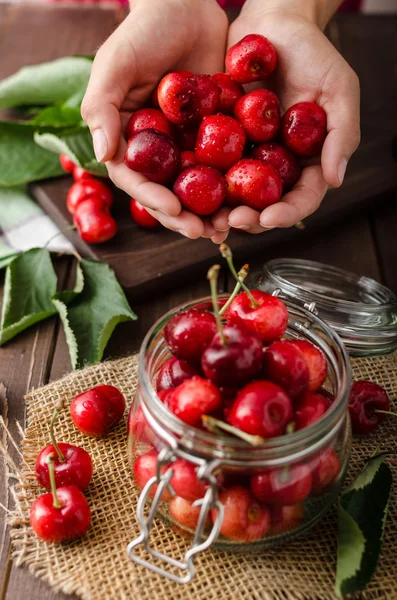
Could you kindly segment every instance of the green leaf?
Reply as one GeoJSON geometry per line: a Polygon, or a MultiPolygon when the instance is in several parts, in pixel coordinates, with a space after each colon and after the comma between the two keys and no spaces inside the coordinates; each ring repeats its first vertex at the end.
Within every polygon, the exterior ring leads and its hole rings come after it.
{"type": "Polygon", "coordinates": [[[375,571],[380,553],[392,482],[392,476],[390,468],[384,461],[385,457],[381,455],[370,459],[362,472],[350,487],[344,492],[339,501],[338,511],[339,521],[337,567],[335,587],[336,594],[340,597],[344,594],[358,592],[362,590],[370,580],[375,571]]]}
{"type": "Polygon", "coordinates": [[[59,163],[59,158],[50,152],[38,146],[34,141],[34,127],[26,124],[0,121],[0,186],[14,186],[29,182],[48,178],[60,175],[64,172],[59,163]]]}
{"type": "Polygon", "coordinates": [[[60,292],[53,297],[53,301],[61,317],[69,347],[70,356],[73,368],[80,368],[87,364],[93,364],[101,360],[106,345],[117,324],[138,318],[131,309],[112,269],[104,262],[83,259],[80,263],[77,271],[75,291],[71,292],[60,292]]]}
{"type": "Polygon", "coordinates": [[[38,113],[28,124],[42,127],[51,126],[49,127],[62,128],[73,127],[83,123],[79,109],[66,106],[55,106],[51,107],[47,107],[38,113]]]}
{"type": "Polygon", "coordinates": [[[80,57],[65,57],[50,62],[24,67],[16,73],[0,82],[0,108],[28,105],[49,105],[64,102],[77,91],[87,85],[91,70],[92,62],[90,58],[80,57]]]}
{"type": "Polygon", "coordinates": [[[73,93],[64,103],[63,106],[65,107],[76,108],[80,109],[81,104],[86,90],[86,85],[84,85],[73,93]]]}
{"type": "Polygon", "coordinates": [[[105,165],[96,161],[93,147],[92,136],[87,126],[84,125],[60,132],[46,131],[38,131],[35,135],[35,141],[41,147],[58,154],[65,153],[77,164],[93,174],[100,176],[107,176],[107,170],[105,165]]]}
{"type": "Polygon", "coordinates": [[[19,255],[9,264],[6,271],[0,330],[0,345],[2,345],[30,326],[57,313],[51,300],[56,290],[57,278],[51,262],[50,254],[47,249],[36,248],[19,255]]]}
{"type": "Polygon", "coordinates": [[[2,269],[8,266],[19,254],[17,253],[10,253],[10,254],[6,256],[2,256],[0,259],[0,269],[2,269]]]}

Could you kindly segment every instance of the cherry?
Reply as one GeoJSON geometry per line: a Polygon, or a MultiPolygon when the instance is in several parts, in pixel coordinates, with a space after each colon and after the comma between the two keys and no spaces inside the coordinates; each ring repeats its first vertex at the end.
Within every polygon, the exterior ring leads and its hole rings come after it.
{"type": "Polygon", "coordinates": [[[200,374],[198,368],[194,365],[184,360],[172,357],[163,364],[158,374],[156,381],[156,387],[157,391],[165,390],[177,387],[185,380],[200,374]]]}
{"type": "Polygon", "coordinates": [[[271,380],[281,386],[288,394],[293,399],[305,392],[308,386],[309,378],[309,370],[301,352],[288,341],[275,341],[269,346],[264,355],[264,378],[271,380]]]}
{"type": "Polygon", "coordinates": [[[277,61],[277,55],[274,47],[267,38],[258,34],[249,34],[229,49],[226,55],[226,70],[235,81],[243,84],[266,79],[272,73],[276,67],[277,61]]]}
{"type": "Polygon", "coordinates": [[[239,391],[228,415],[228,423],[234,427],[239,429],[251,435],[256,435],[266,438],[282,435],[285,431],[286,425],[291,421],[293,414],[292,404],[290,399],[283,389],[274,383],[267,381],[260,380],[249,383],[239,391]]]}
{"type": "Polygon", "coordinates": [[[221,173],[212,167],[205,165],[199,165],[182,170],[175,183],[173,190],[178,197],[183,207],[198,215],[209,215],[217,211],[223,203],[226,193],[226,183],[221,173]]]}
{"type": "Polygon", "coordinates": [[[217,327],[215,317],[207,311],[201,310],[188,309],[173,316],[164,329],[164,334],[165,340],[169,348],[174,355],[181,359],[195,362],[199,362],[204,351],[208,347],[217,331],[217,327]]]}
{"type": "Polygon", "coordinates": [[[360,380],[353,383],[350,393],[349,400],[349,410],[353,433],[365,435],[374,431],[380,423],[386,419],[390,409],[390,402],[386,391],[380,386],[369,381],[360,380]]]}
{"type": "Polygon", "coordinates": [[[270,535],[279,535],[288,531],[290,531],[298,527],[303,520],[304,516],[304,506],[302,502],[294,505],[275,505],[270,508],[271,514],[271,522],[270,535]]]}
{"type": "Polygon", "coordinates": [[[301,170],[297,159],[287,148],[275,143],[269,143],[255,147],[251,153],[251,157],[259,160],[274,167],[279,173],[282,183],[284,192],[290,190],[300,178],[301,170]]]}
{"type": "MultiPolygon", "coordinates": [[[[160,106],[158,100],[158,89],[159,85],[156,85],[156,86],[152,93],[151,99],[152,105],[156,108],[160,108],[160,106]]],[[[172,73],[176,73],[181,75],[185,77],[189,77],[193,76],[193,73],[189,71],[185,70],[174,70],[176,71],[172,71],[172,73]]]]}
{"type": "Polygon", "coordinates": [[[73,170],[73,177],[74,181],[80,181],[90,179],[94,179],[93,175],[80,166],[76,165],[73,170]]]}
{"type": "Polygon", "coordinates": [[[284,115],[282,119],[281,131],[283,140],[288,148],[300,156],[312,156],[320,152],[326,136],[327,130],[327,116],[324,110],[318,105],[312,102],[301,102],[290,107],[284,115]]]}
{"type": "Polygon", "coordinates": [[[212,78],[221,90],[221,92],[218,109],[221,113],[233,116],[234,107],[236,103],[244,94],[244,89],[241,84],[234,81],[227,73],[217,73],[212,76],[212,78]]]}
{"type": "Polygon", "coordinates": [[[313,424],[323,416],[329,407],[328,399],[319,393],[307,392],[303,397],[299,398],[295,406],[295,416],[294,421],[296,430],[300,430],[313,424]]]}
{"type": "Polygon", "coordinates": [[[155,434],[152,429],[149,425],[144,415],[142,407],[138,406],[135,411],[133,408],[130,411],[128,421],[128,433],[132,434],[135,440],[144,444],[152,445],[155,440],[155,434]]]}
{"type": "MultiPolygon", "coordinates": [[[[157,470],[158,452],[153,449],[147,453],[140,455],[135,461],[133,467],[133,471],[136,482],[140,489],[143,489],[149,480],[156,475],[157,470]]],[[[166,487],[161,496],[161,501],[168,501],[171,497],[171,493],[166,487]]],[[[149,493],[149,497],[153,498],[157,490],[158,485],[153,485],[149,493]]],[[[161,468],[161,474],[164,474],[169,467],[165,466],[161,468]]]]}
{"type": "Polygon", "coordinates": [[[76,182],[69,189],[66,202],[68,211],[73,215],[79,203],[90,197],[101,198],[108,209],[113,203],[113,195],[110,189],[103,183],[95,179],[89,179],[76,182]]]}
{"type": "Polygon", "coordinates": [[[327,362],[324,353],[318,348],[311,343],[305,340],[297,339],[290,342],[292,344],[301,352],[309,370],[309,379],[308,390],[313,391],[317,390],[322,386],[326,379],[327,375],[327,362]]]}
{"type": "MultiPolygon", "coordinates": [[[[229,539],[245,543],[250,543],[263,537],[268,533],[270,526],[270,513],[268,508],[260,504],[249,490],[241,486],[231,486],[231,487],[221,490],[219,494],[219,500],[224,508],[224,516],[220,531],[222,535],[229,539]]],[[[215,508],[211,513],[213,523],[216,520],[218,513],[215,508]]]]}
{"type": "Polygon", "coordinates": [[[127,141],[135,134],[142,130],[153,129],[166,135],[172,138],[173,131],[170,123],[161,111],[154,108],[142,108],[131,115],[126,127],[125,134],[127,141]]]}
{"type": "Polygon", "coordinates": [[[93,473],[93,465],[90,455],[82,448],[66,443],[57,443],[54,432],[54,425],[63,406],[62,401],[57,404],[52,417],[50,427],[50,433],[52,444],[45,447],[40,453],[37,458],[35,467],[36,479],[41,486],[47,489],[51,489],[51,484],[48,464],[50,456],[53,457],[53,462],[55,481],[57,487],[74,485],[83,491],[88,487],[93,473]]]}
{"type": "Polygon", "coordinates": [[[221,171],[226,171],[242,158],[243,153],[246,140],[246,136],[243,127],[233,117],[218,114],[207,117],[201,123],[198,134],[195,153],[199,163],[206,164],[221,171]]]}
{"type": "MultiPolygon", "coordinates": [[[[191,529],[196,530],[198,524],[201,508],[201,506],[194,506],[193,503],[178,496],[174,496],[169,503],[169,511],[174,520],[182,525],[191,529]]],[[[208,515],[204,528],[208,528],[211,524],[211,520],[208,515]]]]}
{"type": "Polygon", "coordinates": [[[130,138],[128,144],[124,159],[125,164],[132,170],[141,173],[154,182],[162,184],[168,184],[173,182],[180,168],[180,154],[175,144],[171,138],[164,134],[154,129],[146,129],[137,132],[130,138]]]}
{"type": "Polygon", "coordinates": [[[86,242],[90,244],[97,244],[105,242],[114,237],[117,231],[117,225],[115,221],[108,212],[108,208],[101,198],[89,197],[78,204],[74,213],[74,223],[81,238],[86,242]]]}
{"type": "Polygon", "coordinates": [[[153,229],[159,227],[159,221],[152,216],[140,203],[133,198],[130,198],[130,210],[131,216],[135,223],[141,227],[148,229],[153,229]]]}
{"type": "Polygon", "coordinates": [[[64,154],[60,154],[59,159],[61,166],[64,170],[65,172],[69,173],[73,173],[73,171],[76,165],[75,164],[70,158],[68,155],[64,154]]]}
{"type": "Polygon", "coordinates": [[[89,527],[91,522],[91,514],[88,502],[78,487],[73,485],[56,488],[54,469],[51,458],[48,466],[50,475],[52,492],[46,493],[35,500],[32,505],[30,511],[30,523],[37,536],[48,543],[59,543],[71,541],[79,538],[85,534],[89,527]]]}
{"type": "Polygon", "coordinates": [[[227,186],[226,201],[230,206],[238,206],[242,204],[250,207],[255,210],[262,211],[267,207],[278,202],[281,198],[282,194],[282,185],[280,176],[274,167],[265,164],[261,161],[253,159],[242,159],[229,169],[225,176],[227,186]]]}
{"type": "Polygon", "coordinates": [[[194,124],[186,125],[178,127],[175,127],[175,140],[179,149],[182,151],[194,151],[196,144],[198,132],[198,124],[196,123],[194,124]]]}
{"type": "Polygon", "coordinates": [[[171,392],[168,398],[168,408],[173,413],[181,420],[189,425],[196,427],[201,426],[202,422],[202,416],[215,411],[221,407],[222,400],[219,390],[213,383],[198,376],[194,376],[190,379],[186,380],[171,392]]]}
{"type": "Polygon", "coordinates": [[[318,496],[324,493],[338,477],[341,470],[340,462],[334,450],[330,448],[327,448],[310,461],[308,465],[311,471],[312,477],[312,489],[311,491],[312,495],[318,496]]]}
{"type": "Polygon", "coordinates": [[[255,475],[251,479],[250,486],[252,491],[258,500],[267,504],[293,505],[302,502],[310,493],[312,486],[312,477],[311,472],[308,466],[300,464],[291,465],[255,475]]]}
{"type": "Polygon", "coordinates": [[[186,150],[181,152],[181,169],[183,169],[197,165],[197,160],[195,152],[191,150],[186,150]]]}
{"type": "Polygon", "coordinates": [[[170,482],[176,494],[186,500],[191,502],[204,497],[207,488],[206,484],[198,479],[197,474],[197,467],[184,459],[178,458],[170,467],[173,471],[172,477],[170,482]]]}
{"type": "Polygon", "coordinates": [[[252,142],[259,143],[264,143],[274,138],[279,131],[281,119],[280,114],[280,105],[277,96],[269,90],[265,89],[260,89],[250,92],[239,99],[234,108],[234,114],[236,118],[242,125],[248,137],[252,142]]]}
{"type": "Polygon", "coordinates": [[[126,404],[123,394],[115,387],[111,385],[98,385],[76,396],[72,401],[70,409],[72,419],[76,427],[85,435],[100,438],[106,435],[110,429],[117,425],[122,418],[124,413],[126,404]]]}
{"type": "Polygon", "coordinates": [[[187,77],[179,73],[174,72],[168,74],[160,81],[157,96],[160,107],[167,119],[177,125],[182,125],[187,123],[201,120],[205,116],[213,114],[217,109],[221,92],[218,86],[209,75],[193,75],[187,77]]]}

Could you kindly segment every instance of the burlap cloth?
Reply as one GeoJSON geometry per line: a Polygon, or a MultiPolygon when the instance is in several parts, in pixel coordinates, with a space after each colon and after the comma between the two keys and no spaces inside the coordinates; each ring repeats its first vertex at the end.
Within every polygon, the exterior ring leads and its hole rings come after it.
{"type": "MultiPolygon", "coordinates": [[[[27,397],[28,425],[23,443],[23,462],[14,492],[17,502],[15,513],[11,514],[13,554],[16,565],[27,565],[32,572],[58,590],[77,594],[86,600],[128,599],[145,600],[250,600],[330,600],[335,598],[333,591],[335,573],[337,520],[335,507],[324,517],[323,521],[303,537],[286,545],[261,553],[207,551],[196,559],[197,576],[189,585],[178,585],[130,562],[126,553],[126,544],[138,534],[135,512],[138,493],[132,482],[127,456],[125,423],[105,439],[98,441],[83,437],[74,427],[66,410],[56,426],[58,440],[83,446],[93,457],[95,472],[87,494],[92,510],[93,519],[91,529],[82,540],[66,545],[48,545],[39,541],[29,526],[29,509],[32,502],[43,491],[36,483],[33,470],[37,454],[48,442],[48,425],[55,401],[64,395],[69,399],[86,388],[102,383],[114,384],[125,394],[129,405],[133,397],[137,378],[136,356],[105,363],[76,372],[33,392],[27,397]]],[[[394,483],[382,554],[376,575],[363,594],[356,596],[363,600],[378,599],[397,600],[397,487],[394,483]]],[[[396,450],[396,420],[389,418],[373,435],[354,441],[348,477],[352,478],[363,467],[364,459],[376,450],[396,450]]],[[[397,353],[378,359],[362,359],[353,361],[354,378],[368,379],[385,386],[396,408],[397,384],[397,353]]],[[[186,549],[187,541],[159,520],[155,525],[152,543],[159,550],[179,558],[186,549]]]]}

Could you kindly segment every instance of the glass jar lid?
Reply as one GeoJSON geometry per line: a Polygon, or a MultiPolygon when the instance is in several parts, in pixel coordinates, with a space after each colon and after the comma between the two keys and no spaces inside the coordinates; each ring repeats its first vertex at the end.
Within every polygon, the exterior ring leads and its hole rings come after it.
{"type": "Polygon", "coordinates": [[[270,293],[279,290],[280,297],[286,296],[312,310],[338,333],[350,354],[354,356],[370,356],[386,354],[397,349],[397,298],[391,290],[370,278],[357,275],[351,272],[318,262],[308,260],[283,258],[271,260],[265,264],[262,272],[253,274],[251,278],[252,286],[270,293]]]}

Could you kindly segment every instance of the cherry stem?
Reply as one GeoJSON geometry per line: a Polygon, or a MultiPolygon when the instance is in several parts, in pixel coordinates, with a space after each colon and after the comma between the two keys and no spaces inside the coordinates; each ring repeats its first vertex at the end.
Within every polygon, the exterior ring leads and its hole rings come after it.
{"type": "Polygon", "coordinates": [[[295,429],[295,423],[293,422],[291,422],[287,424],[286,429],[286,434],[289,434],[294,433],[295,429]]]}
{"type": "MultiPolygon", "coordinates": [[[[223,243],[220,246],[220,250],[222,257],[226,259],[227,263],[232,274],[238,283],[239,281],[239,277],[234,266],[232,252],[230,248],[227,244],[223,243]]],[[[245,281],[241,281],[241,286],[246,293],[250,300],[253,308],[258,307],[258,304],[253,296],[251,292],[244,282],[245,281]]]]}
{"type": "Polygon", "coordinates": [[[373,411],[376,413],[378,413],[393,416],[397,417],[397,413],[396,413],[389,411],[387,411],[378,409],[373,411]]]}
{"type": "Polygon", "coordinates": [[[57,491],[55,477],[55,468],[54,464],[55,458],[54,454],[50,454],[47,461],[49,472],[50,482],[51,486],[51,490],[53,497],[53,507],[58,509],[62,507],[62,503],[59,499],[57,495],[57,491]]]}
{"type": "Polygon", "coordinates": [[[59,416],[60,411],[63,409],[64,403],[63,399],[57,403],[53,413],[50,425],[50,435],[52,443],[57,453],[60,462],[65,462],[66,458],[60,449],[55,437],[54,431],[54,427],[55,423],[59,416]]]}
{"type": "Polygon", "coordinates": [[[219,312],[220,315],[223,315],[232,302],[239,292],[245,279],[249,273],[249,265],[245,264],[240,270],[237,275],[238,275],[238,281],[232,293],[224,305],[219,312]]]}
{"type": "Polygon", "coordinates": [[[207,274],[207,278],[210,283],[212,303],[213,303],[213,309],[218,329],[221,339],[223,346],[227,345],[227,341],[225,336],[221,319],[219,311],[219,306],[217,296],[217,285],[220,265],[213,265],[209,270],[207,274]]]}
{"type": "Polygon", "coordinates": [[[75,230],[76,228],[76,226],[74,225],[70,225],[57,232],[57,233],[50,237],[50,238],[46,243],[43,248],[47,248],[51,242],[59,236],[69,231],[75,230]]]}
{"type": "Polygon", "coordinates": [[[296,228],[300,230],[305,230],[306,228],[303,222],[304,221],[298,221],[295,225],[296,228]]]}
{"type": "Polygon", "coordinates": [[[259,446],[264,444],[264,440],[261,436],[257,435],[251,435],[226,423],[211,416],[207,415],[202,415],[202,420],[203,424],[207,429],[213,433],[217,433],[217,430],[221,430],[231,434],[247,442],[253,446],[259,446]]]}

